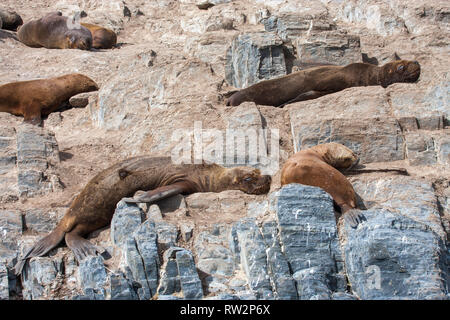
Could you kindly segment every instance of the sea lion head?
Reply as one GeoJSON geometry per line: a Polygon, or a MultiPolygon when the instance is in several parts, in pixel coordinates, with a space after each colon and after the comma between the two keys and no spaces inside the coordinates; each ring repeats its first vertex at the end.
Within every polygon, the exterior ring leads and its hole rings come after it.
{"type": "Polygon", "coordinates": [[[19,15],[14,11],[2,11],[0,14],[3,24],[2,28],[13,31],[17,30],[19,26],[23,25],[23,21],[20,15],[19,15]]]}
{"type": "Polygon", "coordinates": [[[95,91],[99,90],[99,87],[94,80],[82,74],[76,73],[75,74],[71,74],[64,76],[71,78],[71,81],[73,81],[77,82],[80,87],[82,87],[83,92],[88,92],[95,91]]]}
{"type": "Polygon", "coordinates": [[[331,142],[332,143],[320,144],[311,148],[313,150],[327,163],[332,166],[336,168],[343,168],[347,169],[352,167],[358,164],[359,160],[358,156],[349,148],[339,143],[331,142]]]}
{"type": "Polygon", "coordinates": [[[77,29],[70,29],[72,30],[68,30],[65,34],[67,43],[67,48],[71,49],[90,50],[92,47],[92,37],[89,37],[82,33],[77,29]]]}
{"type": "Polygon", "coordinates": [[[262,175],[259,169],[248,167],[236,167],[227,170],[227,174],[230,178],[231,184],[230,189],[239,190],[248,194],[254,194],[258,195],[267,193],[269,191],[271,182],[271,176],[267,175],[262,175]]]}
{"type": "Polygon", "coordinates": [[[401,60],[398,60],[388,63],[381,67],[381,85],[385,88],[389,85],[395,83],[401,82],[412,83],[417,81],[420,75],[420,64],[416,61],[401,60]]]}

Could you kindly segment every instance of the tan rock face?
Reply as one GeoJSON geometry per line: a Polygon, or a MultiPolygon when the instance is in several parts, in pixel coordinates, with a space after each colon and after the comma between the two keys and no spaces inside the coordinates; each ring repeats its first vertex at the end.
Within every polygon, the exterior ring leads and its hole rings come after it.
{"type": "MultiPolygon", "coordinates": [[[[183,207],[162,208],[155,229],[169,233],[169,240],[192,251],[194,262],[200,261],[201,279],[207,297],[236,292],[239,297],[254,298],[253,282],[259,275],[240,265],[238,257],[255,264],[264,276],[272,277],[279,266],[266,267],[267,234],[262,223],[252,221],[241,238],[241,253],[234,233],[237,220],[257,217],[276,227],[272,200],[279,186],[277,171],[292,153],[319,143],[339,142],[354,150],[365,167],[377,169],[369,174],[351,175],[350,180],[374,216],[377,206],[424,225],[444,239],[450,233],[450,132],[449,77],[450,9],[447,1],[369,0],[333,1],[251,0],[233,1],[161,0],[145,1],[63,0],[4,0],[1,7],[18,12],[25,23],[57,10],[71,16],[84,10],[81,21],[98,24],[113,30],[118,34],[118,46],[110,50],[52,50],[28,47],[19,42],[14,32],[0,30],[0,84],[59,76],[68,73],[84,73],[100,85],[98,92],[72,99],[73,108],[53,113],[44,120],[44,128],[23,129],[22,118],[0,112],[0,283],[6,283],[3,265],[10,269],[19,249],[23,251],[54,226],[77,194],[95,174],[125,157],[142,154],[172,156],[176,148],[189,150],[188,158],[194,161],[199,151],[220,154],[218,150],[211,151],[217,137],[226,138],[227,129],[269,133],[254,140],[248,137],[230,150],[239,153],[236,164],[251,165],[273,173],[272,194],[255,197],[232,191],[219,194],[198,194],[187,197],[183,207]],[[225,107],[226,93],[239,87],[288,73],[315,63],[343,64],[364,61],[381,65],[391,60],[395,52],[401,59],[418,60],[422,70],[418,82],[394,84],[385,89],[379,86],[352,88],[316,99],[288,105],[283,109],[246,103],[236,108],[225,107]],[[275,152],[255,160],[248,153],[255,146],[275,152]],[[385,170],[393,167],[406,169],[410,176],[404,177],[385,170]],[[177,229],[183,234],[177,238],[177,229]]],[[[38,274],[26,284],[25,298],[68,298],[85,293],[78,283],[78,268],[68,248],[57,249],[54,256],[36,259],[32,267],[38,274]],[[49,278],[38,278],[40,273],[49,273],[49,278]]],[[[109,228],[91,237],[111,251],[114,261],[106,260],[110,282],[128,289],[117,293],[105,293],[105,297],[120,296],[129,289],[126,272],[118,267],[122,252],[111,244],[109,228]]],[[[20,288],[4,288],[0,285],[0,300],[9,291],[15,298],[20,288]]],[[[270,256],[283,257],[284,252],[272,243],[270,256]]],[[[173,284],[176,292],[176,279],[165,274],[167,285],[173,284]]],[[[167,272],[176,258],[163,260],[167,272]]],[[[102,267],[95,261],[82,268],[102,267]]],[[[284,200],[290,216],[290,195],[284,200]]],[[[283,280],[295,281],[287,270],[283,280]]],[[[264,295],[272,282],[264,280],[264,295]]],[[[341,270],[343,288],[349,287],[341,270]]],[[[369,239],[376,228],[367,227],[369,239]]],[[[147,212],[147,222],[157,216],[147,212]]],[[[330,219],[334,224],[333,213],[325,212],[330,219]]]]}

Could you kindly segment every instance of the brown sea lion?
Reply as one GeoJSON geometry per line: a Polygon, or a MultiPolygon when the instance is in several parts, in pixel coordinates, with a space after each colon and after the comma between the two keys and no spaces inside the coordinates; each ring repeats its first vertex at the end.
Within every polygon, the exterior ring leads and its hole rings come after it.
{"type": "Polygon", "coordinates": [[[336,169],[350,169],[358,163],[358,158],[353,151],[343,145],[336,143],[326,143],[317,145],[313,147],[297,152],[287,160],[282,169],[281,174],[281,185],[296,183],[319,187],[331,195],[336,204],[340,207],[342,213],[346,213],[346,217],[353,226],[358,224],[360,219],[358,212],[348,210],[356,208],[357,204],[357,200],[355,192],[351,184],[341,172],[336,169]]]}
{"type": "Polygon", "coordinates": [[[90,50],[92,46],[92,36],[90,31],[86,28],[78,24],[67,17],[62,16],[61,12],[52,12],[42,18],[25,23],[18,31],[18,37],[21,42],[30,47],[44,47],[50,49],[73,49],[90,50]]]}
{"type": "Polygon", "coordinates": [[[420,64],[416,61],[398,60],[386,64],[380,67],[366,63],[353,63],[346,66],[322,66],[299,71],[285,76],[273,79],[262,81],[247,88],[238,91],[232,94],[226,102],[227,106],[237,106],[246,101],[251,101],[261,105],[267,105],[281,107],[287,104],[295,102],[318,98],[324,95],[340,91],[351,87],[380,85],[385,88],[391,84],[399,82],[416,82],[420,75],[420,64]]]}
{"type": "Polygon", "coordinates": [[[0,86],[0,112],[8,112],[14,115],[19,115],[24,117],[24,121],[34,124],[40,124],[42,115],[47,115],[56,110],[73,96],[80,93],[85,92],[95,91],[99,89],[97,85],[93,80],[86,76],[81,74],[70,74],[53,78],[10,83],[0,86]]]}
{"type": "Polygon", "coordinates": [[[153,203],[165,198],[178,194],[186,195],[198,192],[220,192],[226,190],[239,190],[251,194],[261,194],[266,193],[270,190],[271,176],[261,175],[258,169],[246,167],[225,168],[215,164],[186,164],[176,165],[172,163],[171,158],[158,158],[147,156],[128,158],[102,171],[93,178],[73,201],[65,215],[53,231],[34,245],[18,262],[16,266],[16,273],[20,273],[27,259],[44,255],[64,239],[67,245],[73,252],[78,261],[91,254],[95,254],[97,250],[94,245],[83,237],[91,232],[108,225],[111,221],[116,205],[122,198],[131,196],[138,190],[152,190],[145,193],[137,199],[124,199],[128,202],[144,202],[153,203]]]}
{"type": "Polygon", "coordinates": [[[91,32],[93,41],[92,43],[92,47],[98,49],[108,49],[112,48],[116,45],[117,41],[117,36],[115,32],[111,30],[97,25],[85,23],[81,23],[82,26],[86,28],[91,32]]]}
{"type": "Polygon", "coordinates": [[[14,31],[16,31],[19,26],[23,24],[23,21],[21,17],[16,12],[12,11],[8,11],[0,9],[0,21],[2,22],[0,28],[3,29],[14,31]]]}

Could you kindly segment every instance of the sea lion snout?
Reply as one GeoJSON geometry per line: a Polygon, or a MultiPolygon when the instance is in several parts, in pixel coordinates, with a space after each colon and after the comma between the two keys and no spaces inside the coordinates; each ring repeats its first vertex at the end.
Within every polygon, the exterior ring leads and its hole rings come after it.
{"type": "Polygon", "coordinates": [[[408,82],[416,82],[418,79],[420,75],[421,69],[420,65],[418,61],[412,61],[408,66],[405,80],[408,82]]]}
{"type": "Polygon", "coordinates": [[[232,179],[232,188],[239,190],[248,194],[253,194],[257,195],[266,193],[270,190],[271,180],[271,175],[261,175],[260,170],[248,167],[236,167],[229,171],[231,175],[232,179]]]}

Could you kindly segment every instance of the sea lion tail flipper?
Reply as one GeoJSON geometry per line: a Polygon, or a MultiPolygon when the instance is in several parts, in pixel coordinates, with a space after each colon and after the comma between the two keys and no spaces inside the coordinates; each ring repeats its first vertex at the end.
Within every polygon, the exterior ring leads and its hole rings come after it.
{"type": "Polygon", "coordinates": [[[101,253],[102,250],[93,244],[88,240],[83,238],[78,234],[76,230],[70,232],[65,234],[65,241],[67,245],[72,251],[74,255],[78,262],[80,262],[88,256],[94,256],[98,253],[101,253]]]}
{"type": "Polygon", "coordinates": [[[237,106],[241,104],[241,103],[245,101],[242,96],[242,92],[239,90],[232,90],[222,95],[227,98],[226,102],[226,106],[237,106]]]}
{"type": "Polygon", "coordinates": [[[353,228],[357,228],[358,224],[363,222],[367,220],[363,214],[362,211],[354,209],[350,209],[352,210],[345,211],[344,216],[344,220],[353,228]]]}
{"type": "Polygon", "coordinates": [[[177,183],[161,187],[155,189],[144,193],[136,198],[127,198],[121,199],[128,203],[153,203],[166,198],[179,194],[184,192],[186,188],[183,183],[177,183]]]}
{"type": "Polygon", "coordinates": [[[24,110],[24,115],[23,113],[24,118],[24,122],[33,124],[34,125],[41,125],[42,121],[41,114],[41,109],[39,105],[33,104],[24,110]]]}
{"type": "Polygon", "coordinates": [[[20,275],[27,260],[33,257],[40,257],[46,254],[52,249],[58,245],[62,240],[64,238],[65,232],[62,228],[57,228],[48,235],[40,240],[31,248],[28,251],[23,257],[19,258],[17,263],[15,266],[15,271],[16,275],[20,275]]]}

